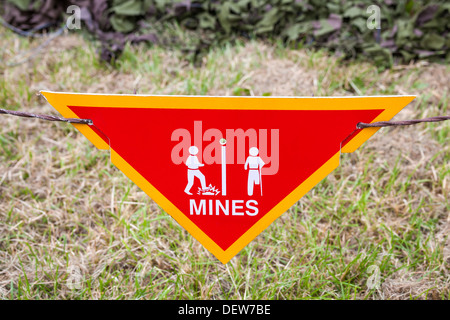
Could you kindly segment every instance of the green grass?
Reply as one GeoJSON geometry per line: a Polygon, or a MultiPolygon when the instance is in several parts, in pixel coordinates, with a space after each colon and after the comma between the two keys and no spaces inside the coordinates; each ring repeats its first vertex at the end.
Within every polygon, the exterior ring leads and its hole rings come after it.
{"type": "MultiPolygon", "coordinates": [[[[222,265],[190,235],[110,163],[109,153],[97,150],[70,125],[0,116],[0,297],[7,299],[364,299],[449,299],[448,268],[450,253],[448,233],[450,155],[448,122],[396,129],[383,129],[353,154],[342,154],[340,166],[271,225],[226,265],[222,265]],[[367,284],[378,277],[380,286],[372,288],[367,284]]],[[[297,50],[251,41],[216,47],[203,58],[201,67],[195,66],[178,50],[127,46],[114,68],[99,62],[95,43],[87,42],[76,36],[58,38],[47,51],[29,63],[13,68],[1,64],[14,58],[18,51],[28,50],[36,44],[0,29],[3,50],[0,56],[0,102],[2,108],[47,113],[56,113],[36,92],[41,89],[76,92],[132,93],[136,89],[142,94],[233,95],[285,95],[314,96],[418,94],[416,101],[406,108],[404,118],[417,118],[448,113],[448,81],[434,82],[436,71],[448,76],[449,66],[410,66],[396,70],[381,71],[367,63],[346,63],[329,55],[324,51],[297,50]]]]}

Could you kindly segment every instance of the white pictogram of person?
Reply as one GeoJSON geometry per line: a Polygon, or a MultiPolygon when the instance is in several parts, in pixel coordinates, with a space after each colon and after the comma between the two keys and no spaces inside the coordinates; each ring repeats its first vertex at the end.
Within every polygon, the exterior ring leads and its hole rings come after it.
{"type": "Polygon", "coordinates": [[[189,195],[193,195],[190,191],[194,183],[194,178],[197,177],[200,181],[202,188],[202,189],[206,189],[206,187],[205,176],[200,172],[199,168],[204,166],[205,165],[200,163],[197,157],[199,150],[196,146],[192,146],[188,149],[190,154],[186,161],[186,165],[188,168],[188,183],[184,191],[186,193],[189,195]]]}
{"type": "Polygon", "coordinates": [[[245,170],[249,169],[247,188],[248,195],[252,197],[253,193],[254,185],[259,185],[261,192],[262,197],[262,181],[261,172],[262,168],[266,163],[258,156],[259,152],[258,148],[254,147],[249,149],[250,156],[246,160],[245,166],[245,170]]]}

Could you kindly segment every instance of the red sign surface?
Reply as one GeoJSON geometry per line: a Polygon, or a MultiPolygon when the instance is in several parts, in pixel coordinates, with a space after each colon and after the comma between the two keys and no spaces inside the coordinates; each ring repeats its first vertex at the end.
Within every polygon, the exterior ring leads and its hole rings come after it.
{"type": "Polygon", "coordinates": [[[111,149],[113,163],[170,214],[222,262],[226,263],[250,241],[315,185],[339,165],[339,151],[351,152],[372,135],[377,129],[355,130],[357,122],[387,121],[415,97],[308,98],[230,97],[175,97],[71,94],[42,92],[51,104],[61,112],[63,116],[92,119],[94,126],[75,125],[100,149],[111,149]]]}

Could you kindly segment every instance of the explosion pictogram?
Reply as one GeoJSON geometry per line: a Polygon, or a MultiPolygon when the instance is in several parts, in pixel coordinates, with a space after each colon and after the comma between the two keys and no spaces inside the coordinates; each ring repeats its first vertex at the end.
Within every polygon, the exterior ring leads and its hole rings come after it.
{"type": "Polygon", "coordinates": [[[200,195],[212,195],[214,196],[219,194],[220,192],[220,190],[210,184],[207,188],[203,189],[202,190],[199,186],[197,194],[200,195]]]}

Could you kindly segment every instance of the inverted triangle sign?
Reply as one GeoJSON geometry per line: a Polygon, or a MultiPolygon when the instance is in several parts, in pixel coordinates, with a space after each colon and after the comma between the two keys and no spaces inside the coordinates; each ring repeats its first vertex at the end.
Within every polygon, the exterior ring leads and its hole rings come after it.
{"type": "Polygon", "coordinates": [[[112,162],[223,263],[226,263],[278,217],[338,166],[340,152],[352,152],[376,132],[377,128],[355,130],[357,122],[388,121],[412,100],[414,96],[319,98],[155,96],[84,94],[60,93],[41,91],[45,98],[65,117],[91,119],[94,126],[74,124],[98,149],[110,149],[112,162]]]}

